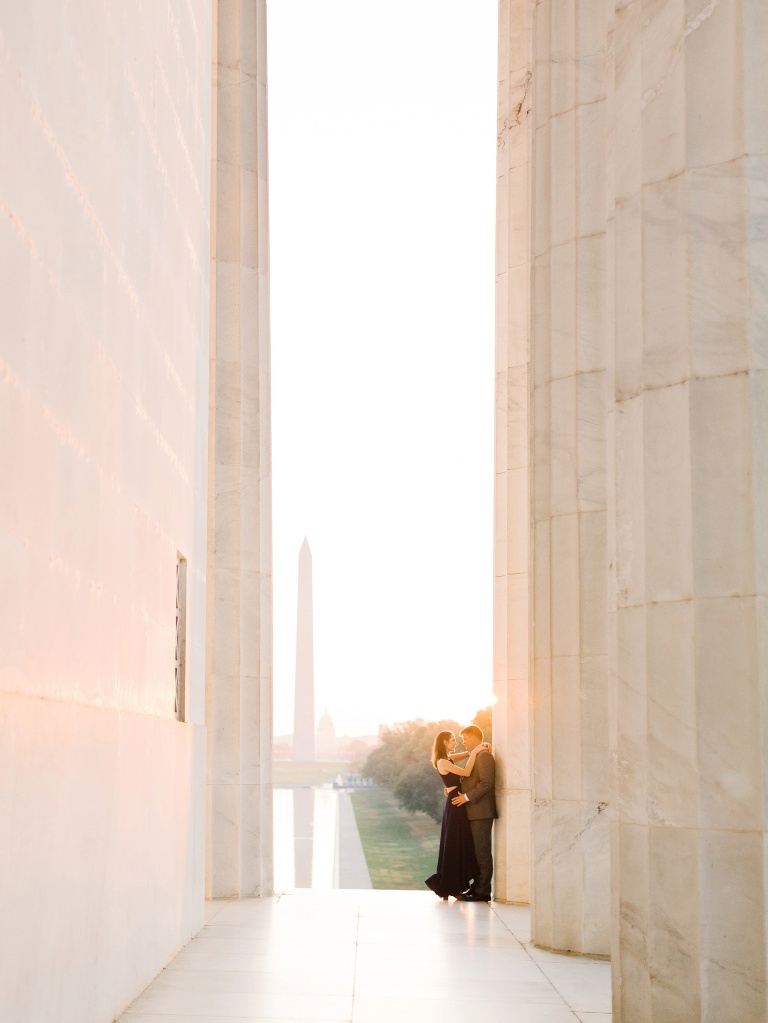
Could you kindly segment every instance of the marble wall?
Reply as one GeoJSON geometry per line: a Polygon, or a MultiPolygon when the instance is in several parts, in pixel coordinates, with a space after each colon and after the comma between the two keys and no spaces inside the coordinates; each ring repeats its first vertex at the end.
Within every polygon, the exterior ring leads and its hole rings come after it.
{"type": "Polygon", "coordinates": [[[0,7],[0,409],[0,866],[0,1019],[98,1023],[114,1018],[202,924],[204,877],[204,702],[209,270],[210,4],[203,0],[136,5],[37,2],[0,7]],[[178,554],[187,559],[186,721],[175,720],[175,577],[178,554]]]}
{"type": "Polygon", "coordinates": [[[214,10],[215,36],[212,178],[215,214],[211,228],[211,321],[208,571],[207,721],[209,741],[208,780],[208,894],[217,897],[250,896],[272,892],[272,821],[271,754],[272,732],[272,601],[269,271],[266,27],[266,0],[218,0],[214,10]]]}

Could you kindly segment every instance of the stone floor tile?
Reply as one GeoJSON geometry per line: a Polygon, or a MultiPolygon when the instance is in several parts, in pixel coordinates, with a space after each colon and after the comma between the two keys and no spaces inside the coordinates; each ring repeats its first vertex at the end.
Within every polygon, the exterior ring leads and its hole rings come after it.
{"type": "Polygon", "coordinates": [[[276,993],[206,992],[182,990],[159,990],[153,983],[133,1004],[123,1017],[127,1023],[134,1014],[164,1014],[189,1015],[228,1020],[240,1017],[306,1017],[321,1021],[350,1019],[352,1010],[352,996],[327,996],[308,992],[299,994],[292,990],[276,993]]]}
{"type": "Polygon", "coordinates": [[[321,943],[343,941],[352,942],[358,940],[358,918],[329,920],[303,920],[290,917],[269,917],[258,923],[246,925],[237,925],[213,922],[203,930],[196,940],[212,941],[226,939],[249,940],[260,939],[268,929],[269,936],[284,937],[306,941],[317,941],[321,943]]]}
{"type": "Polygon", "coordinates": [[[205,923],[207,924],[213,920],[218,914],[228,903],[224,900],[208,900],[205,905],[205,923]]]}
{"type": "MultiPolygon", "coordinates": [[[[164,973],[182,972],[187,973],[195,972],[202,975],[207,972],[229,971],[234,972],[249,972],[255,975],[266,974],[288,978],[294,977],[296,972],[295,959],[291,959],[282,952],[270,954],[255,955],[243,954],[228,954],[213,952],[191,952],[183,951],[169,964],[164,973]]],[[[328,955],[304,956],[301,960],[301,975],[304,980],[323,976],[331,966],[337,976],[353,980],[355,975],[355,956],[353,947],[351,954],[342,956],[328,955]]]]}
{"type": "MultiPolygon", "coordinates": [[[[210,993],[225,992],[280,996],[297,988],[296,964],[291,968],[275,971],[258,972],[225,970],[215,971],[197,971],[193,969],[177,970],[165,970],[153,983],[152,988],[156,991],[196,991],[210,993]]],[[[312,995],[352,997],[355,988],[354,970],[341,970],[329,962],[323,972],[307,973],[302,963],[299,989],[304,990],[311,987],[312,995]]]]}
{"type": "Polygon", "coordinates": [[[561,963],[543,961],[539,964],[543,973],[575,1011],[590,1011],[611,1012],[611,975],[609,963],[584,960],[561,963]]]}
{"type": "Polygon", "coordinates": [[[357,935],[358,943],[371,943],[378,944],[403,941],[409,945],[440,944],[459,943],[463,948],[468,946],[514,948],[520,947],[517,939],[508,931],[490,931],[483,929],[470,931],[466,928],[437,927],[433,926],[408,929],[374,921],[360,919],[357,935]]]}
{"type": "Polygon", "coordinates": [[[450,984],[454,978],[463,968],[470,969],[473,980],[477,983],[493,982],[502,977],[505,984],[536,981],[549,983],[537,965],[529,961],[515,960],[511,963],[485,962],[476,957],[470,963],[439,959],[414,961],[406,960],[398,961],[394,968],[391,960],[368,960],[358,956],[354,974],[358,984],[373,983],[383,979],[391,978],[393,974],[409,979],[413,978],[433,987],[439,984],[450,984]]]}
{"type": "Polygon", "coordinates": [[[526,906],[498,903],[492,903],[491,907],[493,912],[523,944],[531,941],[530,916],[530,908],[526,906]]]}
{"type": "Polygon", "coordinates": [[[429,991],[436,991],[438,1000],[446,990],[453,991],[452,1007],[456,1005],[462,994],[466,994],[468,989],[465,985],[469,985],[480,994],[483,1000],[504,1002],[505,1004],[532,1003],[566,1004],[560,994],[540,974],[539,979],[519,980],[509,984],[503,977],[479,979],[474,973],[460,980],[461,974],[454,972],[450,980],[435,980],[430,978],[404,977],[395,972],[390,977],[365,980],[357,976],[355,982],[355,1004],[365,998],[424,998],[429,991]]]}
{"type": "Polygon", "coordinates": [[[395,1020],[410,1018],[423,1023],[443,1023],[448,1016],[452,1016],[481,1019],[485,1023],[541,1023],[578,1023],[575,1014],[564,1004],[510,1002],[506,1000],[486,1001],[475,997],[457,998],[454,990],[448,998],[421,998],[369,997],[355,998],[352,1023],[391,1023],[395,1020]]]}
{"type": "Polygon", "coordinates": [[[324,943],[319,941],[296,940],[283,934],[267,935],[261,938],[247,939],[216,939],[206,933],[197,937],[189,947],[190,951],[245,954],[280,954],[297,957],[327,957],[332,953],[340,958],[346,955],[354,956],[356,946],[354,941],[328,941],[324,943]]]}
{"type": "MultiPolygon", "coordinates": [[[[131,1014],[120,1017],[127,1023],[212,1023],[211,1016],[154,1014],[131,1014]]],[[[236,1017],[226,1017],[226,1023],[318,1023],[317,1018],[311,1019],[304,1018],[300,1019],[281,1016],[238,1016],[236,1017]]],[[[325,1020],[321,1023],[350,1023],[349,1018],[336,1020],[325,1020]]]]}
{"type": "Polygon", "coordinates": [[[610,967],[607,963],[546,952],[521,942],[527,935],[527,909],[437,902],[431,893],[340,890],[320,893],[298,891],[270,899],[211,904],[207,907],[208,925],[173,961],[121,1017],[123,1023],[279,1023],[390,1023],[405,1016],[423,1023],[440,1023],[457,1015],[481,1016],[486,1023],[610,1023],[610,967]]]}
{"type": "Polygon", "coordinates": [[[512,963],[531,963],[530,959],[519,945],[484,947],[477,945],[464,945],[459,942],[413,944],[386,942],[361,943],[358,947],[358,961],[365,957],[395,962],[402,961],[440,961],[449,962],[458,967],[477,963],[488,964],[497,963],[500,968],[512,963]]]}

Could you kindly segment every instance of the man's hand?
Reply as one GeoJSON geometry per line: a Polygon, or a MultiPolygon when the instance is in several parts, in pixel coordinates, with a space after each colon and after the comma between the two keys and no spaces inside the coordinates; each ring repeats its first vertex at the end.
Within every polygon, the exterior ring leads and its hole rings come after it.
{"type": "Polygon", "coordinates": [[[460,793],[455,797],[451,801],[454,806],[459,806],[469,801],[467,797],[464,793],[460,793]]]}

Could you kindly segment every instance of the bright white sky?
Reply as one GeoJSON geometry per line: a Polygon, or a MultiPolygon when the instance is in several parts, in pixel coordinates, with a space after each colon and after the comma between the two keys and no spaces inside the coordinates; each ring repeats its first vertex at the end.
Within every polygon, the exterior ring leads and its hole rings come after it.
{"type": "Polygon", "coordinates": [[[492,543],[494,336],[494,242],[497,0],[268,0],[272,342],[273,358],[274,726],[276,734],[292,733],[298,552],[305,534],[313,553],[316,716],[327,708],[339,734],[374,734],[379,726],[418,717],[468,719],[492,699],[492,543]]]}

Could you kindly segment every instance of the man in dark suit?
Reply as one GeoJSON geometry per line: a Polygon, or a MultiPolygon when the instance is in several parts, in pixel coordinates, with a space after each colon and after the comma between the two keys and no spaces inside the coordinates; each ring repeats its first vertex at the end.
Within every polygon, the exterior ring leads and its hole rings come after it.
{"type": "MultiPolygon", "coordinates": [[[[462,780],[462,791],[451,800],[454,805],[466,804],[478,866],[478,876],[469,890],[463,897],[466,901],[489,901],[491,897],[491,883],[493,872],[492,841],[492,826],[497,814],[495,798],[495,761],[490,749],[482,749],[478,754],[469,777],[462,780]]],[[[483,733],[477,725],[469,725],[460,731],[466,750],[470,753],[483,742],[483,733]]]]}

